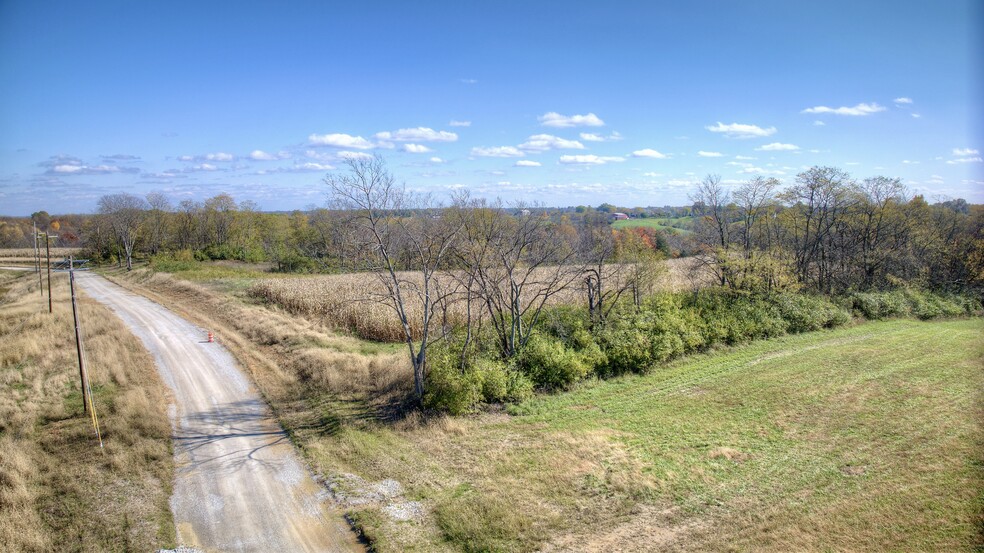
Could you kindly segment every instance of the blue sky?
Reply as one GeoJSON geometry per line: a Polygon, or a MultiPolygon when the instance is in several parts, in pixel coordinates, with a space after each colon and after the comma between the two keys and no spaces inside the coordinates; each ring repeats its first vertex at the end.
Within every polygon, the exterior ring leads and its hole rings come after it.
{"type": "Polygon", "coordinates": [[[900,176],[914,193],[984,202],[982,115],[982,2],[969,1],[813,2],[768,1],[618,2],[59,2],[0,0],[0,214],[88,212],[104,193],[163,191],[174,200],[203,199],[224,191],[272,211],[324,204],[323,176],[348,156],[379,154],[408,187],[442,194],[465,187],[476,195],[557,205],[685,205],[694,181],[713,172],[732,185],[759,173],[791,182],[803,168],[818,164],[839,166],[858,178],[877,175],[900,176]]]}

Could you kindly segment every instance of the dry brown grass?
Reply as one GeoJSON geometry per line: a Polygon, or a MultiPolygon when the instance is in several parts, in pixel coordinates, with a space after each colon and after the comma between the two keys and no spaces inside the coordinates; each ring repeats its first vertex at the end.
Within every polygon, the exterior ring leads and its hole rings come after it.
{"type": "Polygon", "coordinates": [[[89,419],[83,415],[66,275],[58,274],[54,281],[55,312],[47,314],[47,299],[41,300],[33,274],[0,273],[0,290],[7,288],[0,302],[0,512],[0,539],[5,551],[73,551],[150,550],[174,544],[174,528],[168,503],[173,471],[166,392],[149,355],[116,317],[99,304],[83,298],[80,305],[95,403],[103,432],[105,451],[100,450],[89,419]]]}
{"type": "MultiPolygon", "coordinates": [[[[250,290],[253,295],[278,305],[293,313],[318,320],[337,330],[350,331],[366,339],[388,342],[403,341],[403,330],[392,307],[381,300],[386,292],[384,285],[375,275],[366,272],[312,277],[291,277],[275,279],[265,279],[255,284],[250,290]]],[[[656,284],[657,289],[679,291],[693,286],[689,274],[693,261],[689,259],[675,259],[666,262],[667,270],[660,275],[656,284]]],[[[586,293],[579,279],[577,284],[552,297],[547,305],[587,304],[586,293]]],[[[466,319],[465,295],[461,292],[453,298],[448,310],[451,325],[462,322],[466,319]]],[[[422,303],[408,302],[408,313],[411,320],[421,320],[422,303]]],[[[414,283],[422,279],[414,273],[400,273],[399,277],[414,283]]],[[[440,279],[446,288],[452,287],[450,275],[440,279]]]]}
{"type": "MultiPolygon", "coordinates": [[[[33,248],[0,248],[0,260],[6,260],[6,258],[23,258],[34,259],[34,252],[33,248]]],[[[59,258],[66,257],[69,255],[77,255],[81,250],[81,248],[58,248],[52,247],[50,250],[52,258],[58,257],[59,258]]],[[[42,255],[44,252],[43,243],[42,245],[42,255]]]]}
{"type": "Polygon", "coordinates": [[[277,411],[280,402],[292,402],[299,398],[325,395],[346,401],[367,402],[376,408],[403,402],[411,391],[412,373],[406,351],[398,346],[367,342],[356,337],[337,334],[321,321],[300,318],[275,305],[265,307],[247,303],[235,296],[219,293],[201,284],[176,279],[169,275],[139,269],[129,273],[113,273],[108,277],[159,302],[199,325],[215,330],[218,339],[228,347],[257,383],[261,392],[277,411]]]}

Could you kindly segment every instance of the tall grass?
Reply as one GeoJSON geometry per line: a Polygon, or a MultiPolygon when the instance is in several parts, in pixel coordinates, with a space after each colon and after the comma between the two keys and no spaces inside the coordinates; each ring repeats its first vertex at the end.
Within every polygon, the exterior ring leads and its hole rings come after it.
{"type": "Polygon", "coordinates": [[[80,305],[96,408],[102,426],[105,449],[101,451],[88,417],[83,416],[74,341],[73,324],[65,275],[58,274],[54,281],[54,314],[47,314],[47,300],[40,297],[33,273],[4,277],[6,290],[0,302],[0,514],[0,541],[5,551],[149,551],[173,544],[175,533],[168,503],[173,473],[166,390],[155,370],[152,358],[116,317],[99,304],[83,299],[80,305]]]}

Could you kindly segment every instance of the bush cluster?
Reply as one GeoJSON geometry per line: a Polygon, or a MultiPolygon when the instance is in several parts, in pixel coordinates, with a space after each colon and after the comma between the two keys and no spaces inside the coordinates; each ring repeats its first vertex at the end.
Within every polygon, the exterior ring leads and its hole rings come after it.
{"type": "Polygon", "coordinates": [[[972,297],[952,294],[947,295],[926,291],[911,289],[901,289],[885,292],[860,292],[849,295],[850,306],[858,315],[870,320],[876,320],[897,317],[908,317],[912,316],[925,320],[941,317],[949,317],[973,314],[981,309],[981,303],[972,297]]]}
{"type": "Polygon", "coordinates": [[[643,374],[678,357],[720,345],[734,345],[754,340],[837,327],[852,321],[852,311],[868,320],[896,316],[914,316],[922,319],[970,314],[981,309],[979,302],[966,297],[911,290],[876,293],[858,293],[833,301],[827,297],[795,293],[763,295],[741,294],[718,289],[708,289],[693,293],[662,293],[648,298],[641,307],[620,306],[603,321],[592,324],[587,309],[568,305],[547,309],[537,332],[533,334],[515,359],[504,361],[481,345],[491,337],[477,337],[474,355],[467,355],[464,367],[461,362],[461,344],[450,341],[430,354],[428,406],[454,414],[466,413],[482,402],[517,402],[530,396],[534,390],[564,390],[587,378],[606,378],[630,373],[643,374]]]}
{"type": "Polygon", "coordinates": [[[456,415],[464,414],[480,403],[517,403],[532,397],[534,386],[530,379],[513,365],[487,355],[467,356],[463,366],[460,356],[460,341],[450,340],[434,347],[428,352],[427,375],[428,386],[424,401],[426,407],[456,415]]]}

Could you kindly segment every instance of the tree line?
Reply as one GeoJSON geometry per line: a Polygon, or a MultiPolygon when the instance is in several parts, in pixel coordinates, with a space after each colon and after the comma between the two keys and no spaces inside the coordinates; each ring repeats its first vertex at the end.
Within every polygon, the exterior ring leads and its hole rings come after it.
{"type": "Polygon", "coordinates": [[[183,252],[200,260],[223,259],[270,263],[274,271],[367,272],[381,284],[375,299],[388,305],[402,327],[418,400],[424,399],[428,377],[428,352],[434,344],[455,344],[453,356],[464,373],[479,349],[494,351],[497,360],[518,360],[531,343],[556,297],[564,293],[585,308],[587,331],[604,327],[615,308],[642,309],[668,256],[691,254],[692,282],[713,282],[732,293],[763,296],[800,290],[829,295],[913,286],[933,290],[979,292],[984,281],[984,208],[958,199],[928,203],[922,196],[910,194],[898,179],[879,177],[857,180],[836,167],[813,167],[801,173],[784,189],[776,179],[756,177],[734,187],[711,174],[698,183],[688,207],[645,210],[619,209],[612,205],[556,209],[533,205],[507,205],[457,192],[445,203],[430,195],[415,194],[396,181],[381,158],[349,160],[345,171],[330,174],[323,180],[330,200],[326,207],[288,213],[262,213],[253,202],[237,202],[228,194],[173,204],[164,194],[114,194],[101,197],[98,212],[75,223],[82,243],[92,257],[132,268],[134,258],[183,252]],[[650,228],[612,229],[611,214],[617,210],[638,217],[664,215],[692,217],[692,233],[661,232],[650,228]],[[463,319],[448,317],[454,309],[465,312],[463,319]]]}
{"type": "Polygon", "coordinates": [[[756,177],[732,189],[722,184],[720,177],[711,175],[702,180],[691,198],[697,218],[695,251],[703,267],[714,272],[721,286],[747,290],[801,287],[828,294],[862,290],[885,290],[907,283],[937,290],[957,290],[981,285],[984,262],[984,206],[972,205],[961,199],[940,201],[931,205],[920,195],[911,195],[899,179],[879,176],[858,180],[834,167],[813,167],[799,174],[791,185],[781,190],[777,179],[756,177]]]}

